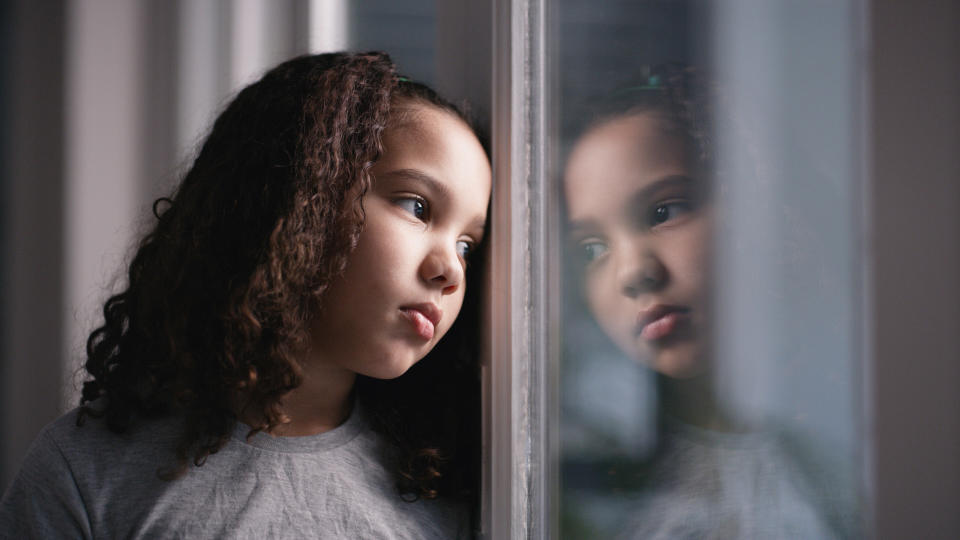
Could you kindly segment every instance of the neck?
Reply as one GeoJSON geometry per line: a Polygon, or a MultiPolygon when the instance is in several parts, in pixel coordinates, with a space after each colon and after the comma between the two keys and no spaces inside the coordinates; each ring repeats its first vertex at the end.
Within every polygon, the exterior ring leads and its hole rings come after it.
{"type": "Polygon", "coordinates": [[[353,404],[352,393],[356,378],[356,374],[323,357],[314,350],[305,354],[301,362],[302,370],[302,383],[283,397],[282,408],[289,421],[271,429],[269,433],[275,436],[306,436],[319,434],[333,429],[345,422],[351,413],[353,404]]]}
{"type": "Polygon", "coordinates": [[[345,422],[351,412],[353,404],[352,395],[356,374],[337,365],[323,364],[317,359],[304,365],[302,384],[285,396],[283,402],[284,411],[291,421],[278,427],[271,433],[280,436],[303,436],[319,434],[333,429],[345,422]]]}
{"type": "Polygon", "coordinates": [[[717,431],[737,431],[737,427],[723,411],[717,399],[712,376],[708,373],[694,377],[685,379],[672,378],[661,375],[658,382],[661,406],[664,412],[685,423],[705,429],[717,431]]]}

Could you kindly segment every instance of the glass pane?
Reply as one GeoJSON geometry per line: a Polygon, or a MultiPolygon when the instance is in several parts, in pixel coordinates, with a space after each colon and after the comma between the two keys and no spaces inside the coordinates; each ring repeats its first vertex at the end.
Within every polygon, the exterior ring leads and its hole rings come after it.
{"type": "Polygon", "coordinates": [[[554,18],[556,102],[556,188],[561,194],[565,242],[563,355],[559,375],[560,535],[565,538],[843,538],[859,536],[862,447],[859,417],[860,262],[860,109],[855,99],[862,76],[856,53],[855,2],[692,2],[597,2],[562,0],[554,18]]]}

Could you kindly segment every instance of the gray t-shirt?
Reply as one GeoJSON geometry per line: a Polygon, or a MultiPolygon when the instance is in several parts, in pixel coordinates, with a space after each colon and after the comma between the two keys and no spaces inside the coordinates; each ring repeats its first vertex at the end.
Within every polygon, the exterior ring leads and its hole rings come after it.
{"type": "Polygon", "coordinates": [[[110,432],[102,421],[88,418],[83,427],[76,427],[76,409],[46,427],[34,442],[20,470],[0,502],[0,536],[12,538],[316,538],[445,539],[469,537],[469,517],[465,505],[441,500],[404,501],[397,493],[390,464],[391,447],[371,428],[358,407],[346,423],[321,435],[301,437],[274,437],[260,432],[247,441],[248,426],[238,424],[230,441],[200,467],[191,467],[182,477],[169,482],[158,479],[157,468],[172,463],[172,451],[181,424],[174,418],[142,422],[123,435],[110,432]]]}
{"type": "Polygon", "coordinates": [[[661,454],[653,465],[647,489],[636,501],[625,526],[617,536],[621,539],[714,539],[761,538],[770,539],[793,538],[830,539],[851,537],[850,499],[841,493],[850,484],[838,478],[823,482],[823,471],[803,463],[787,451],[783,439],[772,433],[723,433],[705,430],[677,422],[667,422],[664,428],[661,454]]]}

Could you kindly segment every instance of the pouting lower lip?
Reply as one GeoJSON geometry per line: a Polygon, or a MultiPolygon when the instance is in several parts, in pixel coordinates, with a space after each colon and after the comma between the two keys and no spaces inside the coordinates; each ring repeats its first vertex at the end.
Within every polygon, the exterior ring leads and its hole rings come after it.
{"type": "Polygon", "coordinates": [[[416,334],[426,340],[431,340],[435,333],[435,324],[422,312],[418,310],[410,308],[400,309],[405,318],[411,323],[416,334]]]}
{"type": "Polygon", "coordinates": [[[670,306],[658,305],[643,311],[638,315],[636,329],[637,335],[645,340],[652,341],[662,339],[672,334],[683,320],[687,317],[689,309],[675,306],[670,306]]]}
{"type": "Polygon", "coordinates": [[[443,314],[442,310],[435,304],[429,302],[417,304],[401,306],[401,310],[411,310],[419,312],[435,326],[439,324],[443,314]]]}
{"type": "Polygon", "coordinates": [[[424,303],[414,305],[404,306],[400,308],[405,317],[412,324],[415,331],[421,338],[428,340],[432,339],[443,314],[441,309],[433,303],[424,303]]]}

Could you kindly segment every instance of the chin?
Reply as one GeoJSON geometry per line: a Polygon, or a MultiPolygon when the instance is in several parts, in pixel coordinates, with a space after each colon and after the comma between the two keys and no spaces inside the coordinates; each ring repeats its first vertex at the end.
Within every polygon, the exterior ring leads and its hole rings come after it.
{"type": "Polygon", "coordinates": [[[376,379],[387,380],[398,378],[407,372],[420,359],[416,358],[393,358],[378,363],[369,367],[369,369],[364,369],[360,374],[376,379]]]}
{"type": "Polygon", "coordinates": [[[707,372],[707,366],[703,360],[702,355],[697,352],[684,347],[683,350],[668,350],[660,351],[656,356],[651,367],[660,374],[677,379],[689,379],[697,377],[707,372]]]}
{"type": "Polygon", "coordinates": [[[695,378],[705,373],[705,370],[699,366],[686,366],[664,365],[659,365],[656,370],[659,373],[670,378],[682,380],[695,378]]]}

